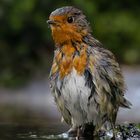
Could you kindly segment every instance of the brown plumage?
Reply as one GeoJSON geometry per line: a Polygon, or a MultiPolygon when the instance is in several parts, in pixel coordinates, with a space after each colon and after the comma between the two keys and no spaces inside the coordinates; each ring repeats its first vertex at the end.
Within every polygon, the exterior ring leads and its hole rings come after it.
{"type": "MultiPolygon", "coordinates": [[[[80,10],[70,6],[66,6],[58,9],[51,13],[48,22],[50,25],[52,32],[52,36],[56,45],[56,49],[54,54],[54,58],[50,75],[50,80],[51,90],[54,97],[57,105],[65,121],[74,129],[79,129],[77,128],[85,129],[87,125],[93,126],[94,132],[97,132],[104,127],[106,129],[114,129],[115,125],[116,118],[119,107],[124,107],[128,108],[131,104],[124,98],[125,88],[124,81],[119,65],[116,61],[114,55],[108,50],[103,48],[100,42],[94,38],[91,34],[91,30],[89,24],[86,19],[85,15],[80,10]]],[[[85,130],[81,132],[86,133],[85,130]]]]}

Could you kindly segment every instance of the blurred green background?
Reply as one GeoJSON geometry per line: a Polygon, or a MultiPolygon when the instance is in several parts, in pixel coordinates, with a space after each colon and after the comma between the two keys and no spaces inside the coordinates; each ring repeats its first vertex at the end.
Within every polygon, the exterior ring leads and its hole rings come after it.
{"type": "Polygon", "coordinates": [[[72,5],[77,7],[83,10],[91,24],[93,31],[94,37],[101,41],[104,45],[107,48],[114,52],[119,62],[126,65],[132,65],[140,64],[140,0],[119,0],[115,1],[109,0],[87,0],[83,1],[79,0],[25,0],[0,0],[0,86],[13,87],[20,86],[24,84],[33,77],[39,74],[40,75],[48,74],[51,65],[53,54],[54,46],[50,30],[47,26],[46,21],[50,13],[57,8],[68,5],[72,5]]]}

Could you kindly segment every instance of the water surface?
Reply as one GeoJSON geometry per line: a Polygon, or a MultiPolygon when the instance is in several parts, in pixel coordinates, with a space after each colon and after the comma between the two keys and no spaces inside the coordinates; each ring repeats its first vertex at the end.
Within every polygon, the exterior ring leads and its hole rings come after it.
{"type": "Polygon", "coordinates": [[[66,129],[63,125],[54,124],[51,124],[47,126],[35,126],[27,125],[11,124],[0,124],[0,140],[60,140],[64,139],[62,140],[67,140],[67,135],[64,133],[65,134],[61,134],[67,130],[66,129]]]}

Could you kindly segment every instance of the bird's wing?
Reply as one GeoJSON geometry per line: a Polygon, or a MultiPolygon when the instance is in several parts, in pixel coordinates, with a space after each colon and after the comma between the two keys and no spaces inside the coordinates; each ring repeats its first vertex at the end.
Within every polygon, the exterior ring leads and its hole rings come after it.
{"type": "Polygon", "coordinates": [[[119,106],[126,107],[128,107],[129,109],[130,104],[124,97],[123,98],[125,90],[124,81],[119,65],[116,61],[114,55],[109,51],[101,47],[90,47],[88,51],[89,59],[89,61],[86,72],[88,76],[86,77],[93,77],[89,79],[88,78],[88,83],[91,87],[91,85],[95,88],[93,93],[90,95],[90,99],[92,98],[92,94],[93,96],[96,92],[97,97],[96,98],[97,102],[103,106],[103,108],[105,108],[109,110],[114,110],[114,108],[118,109],[119,106]]]}
{"type": "Polygon", "coordinates": [[[55,102],[56,103],[58,108],[61,113],[63,118],[67,124],[71,125],[71,115],[68,109],[66,108],[63,97],[61,96],[61,92],[58,88],[54,80],[50,80],[51,87],[50,87],[52,95],[53,95],[55,102]]]}
{"type": "MultiPolygon", "coordinates": [[[[50,86],[51,92],[53,96],[58,108],[62,115],[64,120],[65,120],[66,123],[71,125],[71,115],[69,111],[64,104],[64,101],[61,95],[61,92],[57,86],[56,82],[56,78],[57,79],[59,74],[58,69],[58,62],[57,62],[55,57],[54,57],[52,66],[49,78],[50,84],[50,86]]],[[[55,54],[56,55],[58,55],[58,51],[56,49],[55,54]]]]}

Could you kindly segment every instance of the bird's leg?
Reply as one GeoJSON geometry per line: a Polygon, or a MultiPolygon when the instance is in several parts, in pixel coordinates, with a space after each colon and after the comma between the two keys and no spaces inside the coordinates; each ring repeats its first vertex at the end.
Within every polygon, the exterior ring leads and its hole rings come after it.
{"type": "Polygon", "coordinates": [[[111,140],[115,140],[116,134],[115,128],[115,124],[110,124],[112,125],[113,137],[112,136],[111,140]]]}
{"type": "Polygon", "coordinates": [[[115,140],[116,134],[117,136],[115,129],[115,125],[117,114],[117,112],[118,110],[114,113],[111,123],[112,121],[111,125],[113,133],[113,136],[111,140],[115,140]]]}
{"type": "Polygon", "coordinates": [[[76,140],[80,140],[81,131],[81,127],[80,125],[77,129],[77,133],[76,140]]]}

